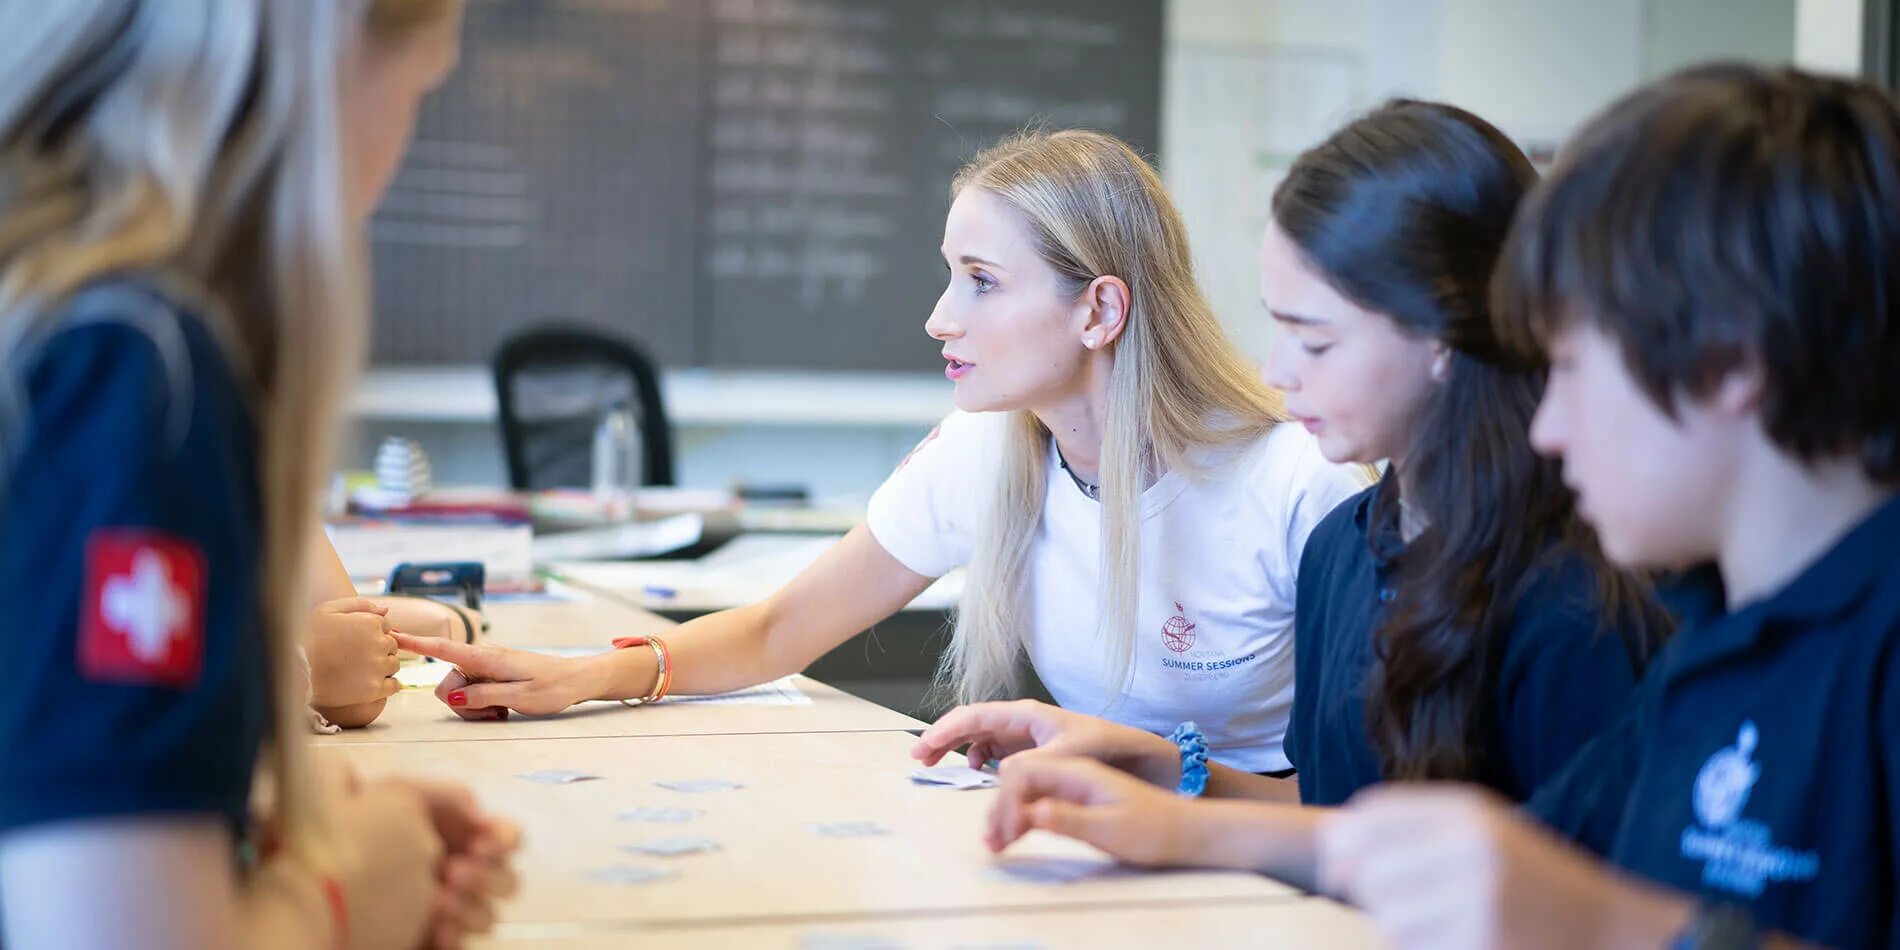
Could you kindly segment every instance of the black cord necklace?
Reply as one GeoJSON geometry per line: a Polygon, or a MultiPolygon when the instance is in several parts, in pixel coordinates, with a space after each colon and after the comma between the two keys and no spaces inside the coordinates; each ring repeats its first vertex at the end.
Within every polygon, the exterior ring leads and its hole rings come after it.
{"type": "Polygon", "coordinates": [[[1082,479],[1070,468],[1062,454],[1058,445],[1056,448],[1059,465],[1069,476],[1078,489],[1088,498],[1093,501],[1099,501],[1100,489],[1098,485],[1087,482],[1082,479]]]}

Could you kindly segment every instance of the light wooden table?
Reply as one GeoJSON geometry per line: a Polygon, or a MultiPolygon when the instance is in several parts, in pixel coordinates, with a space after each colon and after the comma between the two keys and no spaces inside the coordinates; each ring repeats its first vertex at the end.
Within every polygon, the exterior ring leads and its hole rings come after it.
{"type": "Polygon", "coordinates": [[[1115,947],[1228,947],[1270,950],[1320,947],[1353,950],[1386,947],[1365,916],[1323,898],[1303,897],[1287,899],[1177,902],[1157,901],[1134,906],[1052,908],[841,920],[815,918],[804,921],[730,925],[508,927],[490,943],[497,948],[545,947],[551,950],[603,950],[628,947],[688,946],[698,950],[987,950],[1052,950],[1115,947]]]}
{"type": "MultiPolygon", "coordinates": [[[[522,824],[521,893],[503,911],[495,946],[574,948],[676,945],[703,947],[1023,947],[1196,945],[1358,947],[1377,945],[1363,917],[1259,875],[1205,871],[1146,872],[1123,867],[1080,843],[1034,833],[1001,856],[989,855],[979,837],[994,791],[959,791],[911,783],[914,720],[801,677],[809,706],[677,705],[634,708],[605,703],[546,718],[515,717],[504,723],[462,723],[424,690],[404,691],[376,726],[317,741],[317,757],[344,760],[368,775],[396,773],[454,779],[470,785],[485,806],[522,824]],[[710,837],[717,851],[663,858],[624,850],[642,841],[679,836],[710,837]],[[640,885],[593,880],[590,873],[617,866],[659,867],[670,876],[640,885]],[[693,809],[699,814],[681,824],[628,822],[619,813],[641,807],[693,809]],[[736,781],[741,788],[689,794],[660,787],[658,781],[696,778],[736,781]],[[825,837],[811,826],[830,822],[871,822],[886,833],[859,837],[825,837]],[[571,769],[600,777],[556,786],[517,777],[544,769],[571,769]]],[[[597,647],[613,636],[664,630],[666,621],[609,599],[570,603],[499,602],[491,606],[492,642],[538,649],[597,647]]]]}
{"type": "Polygon", "coordinates": [[[318,754],[342,756],[365,773],[404,773],[455,779],[469,784],[486,807],[515,817],[523,825],[522,892],[502,918],[512,923],[627,922],[658,924],[758,922],[815,916],[882,915],[1080,905],[1109,906],[1160,900],[1264,899],[1296,894],[1291,888],[1255,874],[1196,871],[1145,873],[1119,866],[1084,844],[1036,834],[1000,857],[989,855],[979,836],[994,791],[960,791],[910,782],[912,736],[899,732],[864,733],[737,735],[325,746],[318,754]],[[668,858],[628,853],[623,848],[644,839],[702,835],[720,843],[716,852],[668,858]],[[677,873],[666,880],[634,886],[590,881],[589,872],[620,864],[662,867],[677,873]],[[640,807],[692,808],[705,812],[684,825],[617,821],[619,812],[640,807]],[[717,778],[742,784],[740,789],[692,794],[656,787],[658,780],[717,778]],[[889,833],[865,837],[827,837],[814,832],[812,823],[874,822],[889,833]],[[516,777],[544,769],[572,769],[599,775],[597,780],[550,786],[516,777]],[[1069,869],[1081,877],[1060,884],[1022,878],[1024,872],[1069,869]]]}

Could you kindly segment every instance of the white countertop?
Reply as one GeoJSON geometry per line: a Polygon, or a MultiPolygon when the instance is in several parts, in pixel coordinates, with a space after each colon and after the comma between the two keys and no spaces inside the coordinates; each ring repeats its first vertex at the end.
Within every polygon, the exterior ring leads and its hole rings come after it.
{"type": "MultiPolygon", "coordinates": [[[[940,374],[750,370],[679,369],[662,371],[662,392],[675,426],[933,426],[953,409],[951,385],[940,374]]],[[[456,366],[389,366],[370,369],[359,382],[349,405],[353,415],[364,419],[492,423],[498,411],[490,370],[480,365],[456,366]]]]}

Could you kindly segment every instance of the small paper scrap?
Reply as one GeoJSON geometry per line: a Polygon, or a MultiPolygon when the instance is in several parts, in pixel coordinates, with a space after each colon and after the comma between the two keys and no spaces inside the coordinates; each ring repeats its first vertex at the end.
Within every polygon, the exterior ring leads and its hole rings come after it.
{"type": "Polygon", "coordinates": [[[719,694],[670,696],[660,702],[665,705],[768,705],[772,706],[811,705],[813,701],[796,684],[793,677],[789,676],[774,681],[735,691],[719,694]]]}
{"type": "Polygon", "coordinates": [[[695,809],[641,807],[621,812],[617,817],[619,820],[635,822],[677,824],[689,822],[701,815],[702,811],[695,809]]]}
{"type": "Polygon", "coordinates": [[[808,826],[813,832],[825,837],[865,837],[886,835],[890,833],[888,829],[873,821],[848,821],[844,822],[813,823],[808,826]]]}
{"type": "Polygon", "coordinates": [[[885,938],[869,935],[818,932],[804,935],[799,941],[799,950],[903,950],[902,944],[885,938]]]}
{"type": "Polygon", "coordinates": [[[433,661],[400,667],[394,678],[406,689],[435,689],[456,666],[445,662],[433,661]]]}
{"type": "Polygon", "coordinates": [[[545,784],[564,784],[599,779],[598,775],[573,770],[557,769],[548,769],[519,774],[517,778],[545,784]]]}
{"type": "Polygon", "coordinates": [[[1013,859],[995,863],[992,870],[997,876],[1016,881],[1046,884],[1066,884],[1094,877],[1112,875],[1117,871],[1113,863],[1083,858],[1035,857],[1013,859]]]}
{"type": "Polygon", "coordinates": [[[681,836],[655,839],[625,846],[623,850],[657,856],[672,857],[720,850],[719,844],[710,838],[690,836],[681,836]]]}
{"type": "Polygon", "coordinates": [[[659,787],[682,793],[702,793],[738,789],[744,787],[739,783],[713,778],[696,778],[694,779],[681,779],[661,781],[654,783],[659,787]]]}
{"type": "Polygon", "coordinates": [[[949,787],[959,790],[966,790],[996,787],[1000,781],[994,773],[962,766],[939,766],[914,769],[910,774],[911,780],[919,784],[949,787]]]}
{"type": "Polygon", "coordinates": [[[588,879],[600,883],[628,885],[650,883],[674,876],[676,872],[669,868],[632,865],[615,865],[591,871],[586,875],[588,879]]]}

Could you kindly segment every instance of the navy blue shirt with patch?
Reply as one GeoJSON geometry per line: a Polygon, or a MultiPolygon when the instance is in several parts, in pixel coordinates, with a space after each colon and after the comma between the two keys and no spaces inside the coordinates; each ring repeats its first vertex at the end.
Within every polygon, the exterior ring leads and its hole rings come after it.
{"type": "Polygon", "coordinates": [[[1725,614],[1714,571],[1704,573],[1706,609],[1688,622],[1652,665],[1626,715],[1533,798],[1528,809],[1551,827],[1634,874],[1707,900],[1747,905],[1762,925],[1830,946],[1900,948],[1900,618],[1900,498],[1891,499],[1779,592],[1725,614]]]}
{"type": "Polygon", "coordinates": [[[7,672],[7,688],[0,691],[0,834],[48,823],[161,813],[214,816],[241,828],[268,713],[267,660],[259,620],[260,501],[254,428],[234,377],[205,323],[143,285],[120,283],[96,285],[73,297],[51,334],[10,357],[9,375],[23,400],[23,427],[7,451],[0,491],[0,669],[7,672]]]}
{"type": "MultiPolygon", "coordinates": [[[[1633,655],[1618,631],[1607,629],[1597,602],[1595,577],[1582,559],[1555,547],[1536,563],[1524,580],[1493,680],[1495,697],[1482,725],[1483,746],[1473,751],[1484,772],[1482,782],[1516,801],[1524,800],[1579,749],[1613,722],[1631,695],[1637,678],[1633,655]]],[[[1296,594],[1296,694],[1286,741],[1287,754],[1297,769],[1302,803],[1337,806],[1361,788],[1382,781],[1379,757],[1366,730],[1366,682],[1374,661],[1373,635],[1391,593],[1391,571],[1404,546],[1396,524],[1374,525],[1383,481],[1335,508],[1311,533],[1301,561],[1296,594]]]]}

